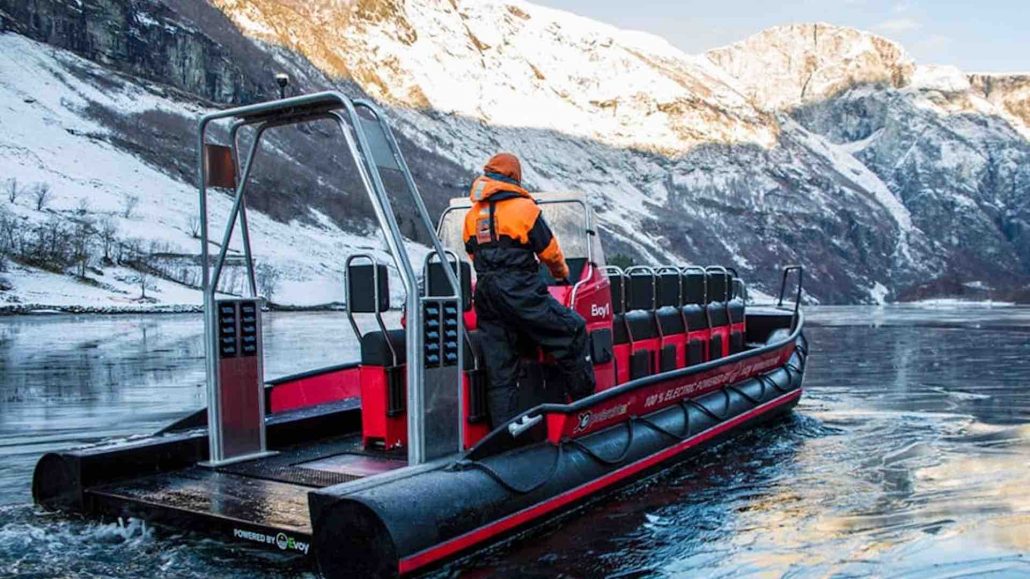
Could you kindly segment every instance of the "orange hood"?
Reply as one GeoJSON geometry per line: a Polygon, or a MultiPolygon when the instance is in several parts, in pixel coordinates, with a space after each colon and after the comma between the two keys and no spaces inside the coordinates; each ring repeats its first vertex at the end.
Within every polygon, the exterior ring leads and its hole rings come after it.
{"type": "Polygon", "coordinates": [[[470,192],[470,199],[473,203],[484,201],[501,192],[507,192],[532,199],[530,193],[521,187],[521,165],[517,157],[509,153],[499,153],[490,158],[484,167],[484,174],[476,179],[473,183],[470,192]]]}

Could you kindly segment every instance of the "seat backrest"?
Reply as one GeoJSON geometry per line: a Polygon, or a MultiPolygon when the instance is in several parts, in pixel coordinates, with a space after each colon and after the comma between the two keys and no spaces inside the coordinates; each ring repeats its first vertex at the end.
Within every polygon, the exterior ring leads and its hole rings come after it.
{"type": "Polygon", "coordinates": [[[625,275],[613,270],[608,270],[607,275],[610,283],[611,303],[613,315],[617,316],[625,313],[625,275]]]}
{"type": "Polygon", "coordinates": [[[683,297],[683,305],[695,305],[702,306],[706,305],[706,276],[704,272],[699,269],[697,270],[686,270],[681,274],[683,297]]]}
{"type": "Polygon", "coordinates": [[[725,303],[729,298],[729,292],[730,274],[724,271],[713,270],[706,272],[706,290],[708,303],[725,303]]]}
{"type": "Polygon", "coordinates": [[[626,305],[627,311],[640,310],[654,311],[655,307],[655,298],[656,278],[653,272],[638,270],[629,272],[626,277],[628,289],[626,300],[626,305]]]}
{"type": "Polygon", "coordinates": [[[352,313],[381,313],[389,310],[390,300],[388,271],[385,264],[359,264],[346,267],[347,305],[348,311],[352,313]]]}
{"type": "MultiPolygon", "coordinates": [[[[436,297],[453,295],[452,289],[447,279],[446,272],[442,263],[438,261],[432,261],[426,265],[425,279],[427,284],[427,295],[436,297]]],[[[472,303],[471,274],[471,265],[465,261],[459,261],[458,269],[463,311],[470,311],[472,303]]],[[[455,267],[453,260],[450,267],[455,267]]]]}
{"type": "Polygon", "coordinates": [[[667,307],[678,307],[682,305],[682,291],[681,276],[679,271],[673,268],[663,268],[657,272],[657,282],[656,287],[657,293],[656,300],[658,308],[667,307]]]}

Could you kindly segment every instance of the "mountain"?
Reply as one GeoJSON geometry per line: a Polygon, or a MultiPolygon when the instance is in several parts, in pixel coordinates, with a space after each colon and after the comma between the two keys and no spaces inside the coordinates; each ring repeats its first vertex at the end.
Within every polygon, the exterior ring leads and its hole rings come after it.
{"type": "MultiPolygon", "coordinates": [[[[162,185],[140,189],[139,196],[155,203],[146,221],[169,222],[168,231],[147,227],[179,256],[195,252],[196,241],[176,223],[189,221],[193,122],[203,110],[274,97],[273,71],[287,71],[300,91],[334,88],[372,97],[385,107],[432,211],[440,211],[448,197],[461,196],[482,162],[495,150],[511,150],[524,159],[527,184],[537,190],[580,190],[589,193],[606,234],[606,251],[658,263],[724,263],[736,266],[759,290],[776,291],[776,267],[794,262],[807,265],[809,299],[824,302],[867,302],[952,295],[1026,299],[1030,277],[1030,152],[1027,75],[967,75],[952,68],[916,65],[899,45],[875,35],[821,23],[779,27],[702,55],[686,55],[658,37],[618,29],[570,14],[517,1],[352,0],[348,1],[212,0],[212,5],[184,0],[0,1],[5,56],[12,47],[39,60],[50,75],[13,77],[0,69],[0,120],[44,115],[48,119],[27,131],[40,139],[72,139],[66,150],[93,146],[121,159],[112,165],[63,169],[51,211],[72,213],[82,192],[69,183],[84,180],[105,185],[116,207],[134,181],[119,167],[145,166],[162,185]],[[72,89],[78,96],[47,101],[47,94],[70,87],[70,78],[95,90],[72,89]],[[90,130],[67,131],[77,123],[89,123],[90,130]]],[[[321,167],[330,133],[316,129],[277,134],[272,169],[256,175],[254,208],[282,248],[301,243],[306,251],[278,249],[259,256],[279,278],[276,302],[319,303],[337,297],[342,257],[351,247],[383,248],[370,233],[370,212],[349,167],[321,167]]],[[[28,182],[57,178],[43,167],[61,162],[59,152],[16,144],[17,137],[0,130],[0,157],[28,182]]],[[[17,288],[19,275],[8,273],[11,297],[29,302],[17,288]]],[[[19,205],[21,219],[39,222],[40,212],[19,205]]],[[[122,222],[110,203],[105,211],[122,222]]]]}

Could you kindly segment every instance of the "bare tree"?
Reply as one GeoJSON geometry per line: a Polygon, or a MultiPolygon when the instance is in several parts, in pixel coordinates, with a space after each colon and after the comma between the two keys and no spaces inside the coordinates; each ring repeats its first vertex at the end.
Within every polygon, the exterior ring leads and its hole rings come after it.
{"type": "Polygon", "coordinates": [[[36,211],[42,211],[45,207],[49,199],[51,191],[49,183],[37,183],[33,190],[33,194],[35,202],[36,211]]]}
{"type": "Polygon", "coordinates": [[[92,221],[87,218],[76,223],[72,229],[71,242],[71,258],[76,265],[77,269],[77,273],[80,278],[85,277],[86,270],[93,256],[92,252],[96,230],[92,221]]]}
{"type": "Polygon", "coordinates": [[[116,243],[116,239],[118,228],[116,221],[109,215],[102,218],[99,224],[99,230],[98,232],[101,243],[103,254],[102,260],[108,264],[112,262],[111,253],[116,243]]]}
{"type": "Polygon", "coordinates": [[[12,255],[19,250],[18,235],[18,225],[17,218],[4,207],[0,207],[0,252],[12,255]]]}
{"type": "Polygon", "coordinates": [[[79,200],[75,211],[77,215],[82,216],[86,215],[90,210],[90,203],[88,198],[82,196],[79,200]]]}
{"type": "Polygon", "coordinates": [[[127,219],[132,218],[134,212],[139,203],[140,199],[138,195],[129,195],[122,199],[122,216],[127,219]]]}
{"type": "Polygon", "coordinates": [[[196,214],[191,214],[187,216],[187,227],[191,234],[192,238],[199,238],[200,225],[199,218],[196,214]]]}
{"type": "Polygon", "coordinates": [[[16,201],[18,196],[21,191],[19,187],[18,182],[16,178],[11,178],[6,181],[5,186],[5,192],[9,202],[13,205],[16,201]]]}
{"type": "Polygon", "coordinates": [[[281,274],[276,268],[266,263],[261,263],[256,268],[255,274],[257,286],[260,293],[265,299],[270,301],[278,288],[281,274]]]}
{"type": "Polygon", "coordinates": [[[136,270],[131,279],[140,288],[141,294],[139,300],[146,300],[150,299],[145,292],[149,289],[156,289],[152,279],[152,267],[153,243],[149,249],[144,247],[142,240],[136,239],[130,239],[126,244],[126,249],[130,256],[132,267],[136,270]]]}
{"type": "Polygon", "coordinates": [[[6,272],[8,259],[13,256],[13,252],[12,245],[8,231],[10,226],[8,224],[13,221],[13,217],[6,207],[0,206],[0,272],[6,272]]]}

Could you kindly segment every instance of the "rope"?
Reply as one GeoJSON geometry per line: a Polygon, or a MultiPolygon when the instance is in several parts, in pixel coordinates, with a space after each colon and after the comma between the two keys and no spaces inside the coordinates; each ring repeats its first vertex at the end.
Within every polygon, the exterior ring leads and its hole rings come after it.
{"type": "Polygon", "coordinates": [[[482,471],[499,484],[506,489],[517,494],[529,494],[541,488],[551,480],[556,473],[563,454],[563,445],[559,444],[556,448],[555,458],[551,467],[546,475],[539,481],[526,488],[519,487],[505,480],[503,476],[487,464],[476,461],[462,461],[457,464],[464,468],[473,468],[482,471]]]}
{"type": "Polygon", "coordinates": [[[757,377],[757,379],[763,382],[768,381],[768,383],[772,385],[774,389],[782,393],[786,393],[793,389],[791,388],[782,388],[778,385],[776,381],[771,378],[767,375],[764,374],[757,377]]]}
{"type": "Polygon", "coordinates": [[[650,420],[642,417],[637,420],[643,424],[649,427],[655,431],[677,441],[685,440],[688,436],[679,435],[659,426],[650,420]]]}
{"type": "Polygon", "coordinates": [[[568,440],[569,444],[575,447],[594,460],[604,465],[613,466],[620,464],[626,460],[631,450],[634,439],[634,435],[633,422],[636,418],[631,417],[626,423],[628,434],[628,438],[624,449],[620,455],[614,459],[607,459],[601,456],[577,439],[572,439],[568,440]]]}
{"type": "MultiPolygon", "coordinates": [[[[727,390],[731,390],[739,395],[752,404],[757,405],[761,404],[761,400],[753,397],[738,388],[734,385],[729,385],[724,388],[727,390]]],[[[765,388],[763,384],[762,392],[763,390],[763,398],[765,388]]]]}

